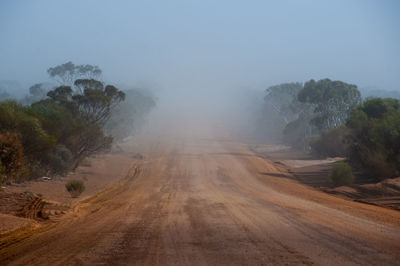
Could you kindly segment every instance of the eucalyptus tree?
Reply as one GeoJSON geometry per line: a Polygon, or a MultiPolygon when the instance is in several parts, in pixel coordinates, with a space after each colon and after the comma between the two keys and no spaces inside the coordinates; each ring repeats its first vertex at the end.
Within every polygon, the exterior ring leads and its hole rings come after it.
{"type": "Polygon", "coordinates": [[[269,111],[275,114],[286,124],[298,118],[299,110],[301,107],[297,101],[296,102],[298,92],[303,88],[302,84],[298,82],[294,83],[285,83],[278,85],[271,86],[266,89],[266,95],[264,99],[265,104],[269,111]]]}
{"type": "Polygon", "coordinates": [[[103,130],[106,123],[109,119],[113,110],[119,103],[125,99],[125,93],[118,89],[112,85],[105,85],[100,81],[92,79],[79,79],[74,82],[74,87],[79,89],[74,90],[69,86],[61,86],[51,91],[47,94],[51,100],[67,108],[76,121],[79,125],[79,131],[75,138],[70,143],[69,147],[73,154],[75,162],[73,167],[76,167],[85,157],[110,147],[112,140],[112,136],[106,136],[103,130]]]}
{"type": "Polygon", "coordinates": [[[50,77],[57,81],[59,84],[72,86],[75,80],[80,78],[85,79],[99,79],[103,71],[97,66],[92,65],[88,64],[80,65],[76,65],[70,61],[69,62],[53,67],[49,68],[47,71],[50,77]]]}
{"type": "Polygon", "coordinates": [[[315,105],[314,113],[315,117],[310,121],[321,131],[332,128],[336,128],[345,123],[351,111],[362,102],[361,95],[357,88],[357,86],[340,81],[331,81],[329,78],[317,81],[311,80],[305,83],[304,87],[298,94],[298,100],[303,103],[310,103],[315,105]]]}

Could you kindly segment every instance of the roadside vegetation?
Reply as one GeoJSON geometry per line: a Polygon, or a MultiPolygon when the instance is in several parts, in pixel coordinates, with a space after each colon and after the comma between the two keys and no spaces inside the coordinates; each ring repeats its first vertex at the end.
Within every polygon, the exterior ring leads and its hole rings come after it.
{"type": "Polygon", "coordinates": [[[46,83],[35,84],[29,90],[29,95],[18,101],[14,99],[7,99],[0,102],[0,183],[19,182],[45,176],[63,175],[79,166],[86,157],[109,150],[114,138],[121,139],[132,133],[136,119],[143,119],[144,115],[156,104],[152,97],[130,91],[126,93],[112,85],[100,81],[101,69],[96,66],[88,65],[77,65],[70,62],[48,69],[48,75],[60,84],[53,87],[46,83]]]}
{"type": "Polygon", "coordinates": [[[336,187],[337,186],[349,185],[353,184],[354,180],[354,176],[352,172],[352,169],[350,165],[342,161],[340,161],[333,166],[329,175],[329,180],[332,185],[336,187]]]}
{"type": "MultiPolygon", "coordinates": [[[[269,117],[264,121],[274,121],[274,130],[278,132],[274,136],[283,136],[280,140],[295,148],[311,152],[318,156],[339,157],[346,157],[351,166],[362,172],[365,178],[379,180],[400,176],[400,100],[392,98],[368,98],[363,101],[357,86],[340,81],[332,81],[327,79],[317,81],[311,80],[304,84],[298,83],[289,83],[273,86],[267,89],[264,104],[264,116],[269,117]]],[[[335,176],[347,169],[344,164],[338,164],[335,176]]],[[[336,177],[331,180],[336,185],[347,183],[336,177]]],[[[349,175],[344,175],[346,180],[350,180],[349,175]]]]}
{"type": "Polygon", "coordinates": [[[83,182],[84,181],[78,180],[70,180],[65,186],[67,191],[71,194],[71,197],[75,198],[80,196],[81,193],[85,190],[85,186],[83,182]]]}

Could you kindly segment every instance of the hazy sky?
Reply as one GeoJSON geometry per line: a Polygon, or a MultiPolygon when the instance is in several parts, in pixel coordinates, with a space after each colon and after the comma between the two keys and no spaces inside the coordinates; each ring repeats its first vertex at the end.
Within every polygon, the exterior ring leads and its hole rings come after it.
{"type": "Polygon", "coordinates": [[[400,90],[400,1],[377,0],[343,1],[296,1],[208,0],[112,1],[0,0],[0,80],[20,80],[24,85],[47,80],[46,68],[70,61],[79,64],[87,63],[98,65],[102,68],[106,80],[128,84],[144,84],[170,90],[174,89],[197,90],[206,89],[213,90],[244,87],[263,88],[276,83],[325,78],[337,79],[363,86],[373,85],[390,90],[400,90]]]}

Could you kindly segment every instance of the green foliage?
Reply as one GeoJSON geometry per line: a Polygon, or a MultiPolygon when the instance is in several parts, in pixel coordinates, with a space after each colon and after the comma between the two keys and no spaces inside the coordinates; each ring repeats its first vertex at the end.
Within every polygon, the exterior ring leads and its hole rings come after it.
{"type": "Polygon", "coordinates": [[[333,166],[330,173],[329,174],[329,181],[334,187],[350,185],[354,183],[354,177],[353,172],[350,165],[349,164],[342,161],[340,161],[333,166]]]}
{"type": "Polygon", "coordinates": [[[345,125],[338,128],[325,131],[311,142],[311,147],[314,152],[320,155],[327,156],[347,156],[352,164],[364,172],[366,177],[378,179],[376,180],[399,176],[400,174],[400,100],[389,98],[373,98],[366,101],[352,111],[345,125]]]}
{"type": "Polygon", "coordinates": [[[80,123],[74,118],[74,114],[67,108],[62,105],[51,99],[45,99],[47,100],[42,100],[31,105],[30,112],[33,116],[37,117],[41,123],[44,130],[57,139],[57,142],[65,143],[69,136],[76,134],[80,129],[80,123]]]}
{"type": "Polygon", "coordinates": [[[348,185],[353,184],[354,180],[354,178],[351,167],[350,165],[342,161],[340,161],[334,165],[329,175],[329,180],[332,185],[336,187],[339,186],[348,185]]]}
{"type": "Polygon", "coordinates": [[[361,166],[369,175],[382,179],[390,177],[395,177],[400,175],[400,100],[388,98],[383,99],[379,98],[375,98],[366,101],[352,113],[347,124],[349,130],[351,135],[350,158],[353,162],[361,166]]]}
{"type": "MultiPolygon", "coordinates": [[[[62,107],[52,108],[53,113],[47,112],[43,112],[48,116],[53,115],[59,117],[59,123],[58,129],[63,129],[57,134],[61,143],[72,152],[74,161],[73,168],[76,168],[83,159],[92,154],[109,149],[111,147],[112,137],[105,135],[103,129],[104,125],[109,119],[112,112],[119,103],[125,99],[125,94],[112,85],[108,85],[104,86],[102,82],[92,79],[78,79],[73,83],[76,89],[74,95],[74,90],[68,86],[61,86],[48,93],[49,99],[44,102],[39,102],[43,111],[44,106],[58,105],[62,107]]],[[[44,123],[47,127],[54,128],[51,123],[44,123]]],[[[51,118],[50,121],[55,121],[51,118]]]]}
{"type": "Polygon", "coordinates": [[[73,197],[79,197],[80,194],[85,190],[85,186],[83,182],[84,181],[78,180],[72,180],[68,182],[67,182],[66,186],[65,184],[66,189],[71,195],[73,197]]]}
{"type": "Polygon", "coordinates": [[[34,180],[43,176],[47,175],[48,171],[48,167],[41,162],[41,160],[37,160],[35,161],[31,160],[26,163],[24,168],[22,172],[18,177],[17,182],[22,182],[28,180],[34,180]]]}
{"type": "Polygon", "coordinates": [[[124,94],[112,86],[107,86],[102,90],[85,88],[83,95],[73,95],[72,89],[67,86],[61,86],[48,93],[49,98],[34,103],[30,106],[24,106],[14,101],[8,101],[0,102],[0,134],[5,134],[12,131],[18,136],[18,140],[23,148],[23,161],[25,166],[16,174],[11,175],[7,172],[10,167],[6,162],[1,162],[2,179],[11,179],[18,181],[33,179],[45,175],[62,175],[71,169],[76,168],[83,159],[89,155],[111,148],[112,138],[104,134],[102,125],[108,118],[113,107],[124,98],[124,94]]]}
{"type": "MultiPolygon", "coordinates": [[[[111,85],[105,85],[100,81],[92,78],[100,76],[102,71],[96,66],[86,65],[76,65],[70,62],[47,70],[49,75],[64,85],[49,90],[49,84],[38,83],[30,87],[30,95],[21,101],[28,105],[23,105],[12,100],[0,101],[0,182],[32,180],[45,175],[64,175],[70,170],[75,168],[87,157],[96,153],[104,151],[111,147],[113,138],[105,133],[105,125],[117,107],[125,98],[125,93],[111,85]],[[43,97],[47,94],[47,98],[43,97]]],[[[147,107],[153,103],[152,98],[140,97],[133,101],[140,111],[144,111],[143,104],[147,107]]],[[[136,109],[130,105],[125,108],[136,109]]],[[[128,109],[124,109],[129,117],[128,109]]],[[[123,121],[122,117],[118,117],[119,121],[123,121]]]]}
{"type": "Polygon", "coordinates": [[[303,89],[303,85],[300,83],[285,83],[269,87],[266,91],[266,95],[264,98],[264,121],[269,124],[267,126],[269,134],[283,136],[283,140],[290,145],[297,148],[305,149],[308,145],[308,138],[313,134],[314,128],[309,122],[312,118],[315,105],[298,101],[297,96],[299,92],[303,89]],[[274,132],[279,129],[279,132],[274,132]]]}
{"type": "Polygon", "coordinates": [[[0,132],[18,132],[24,150],[24,154],[30,158],[34,158],[50,150],[55,146],[55,139],[51,136],[43,129],[39,120],[37,117],[31,115],[29,107],[25,107],[14,101],[6,101],[0,103],[0,132]]]}
{"type": "Polygon", "coordinates": [[[73,168],[73,156],[71,152],[68,148],[61,144],[58,144],[51,152],[46,154],[42,160],[42,161],[47,167],[50,171],[52,175],[64,175],[73,168]]]}
{"type": "Polygon", "coordinates": [[[18,135],[15,133],[8,132],[4,134],[0,134],[0,184],[6,182],[14,181],[19,173],[23,168],[23,148],[18,135]]]}
{"type": "MultiPolygon", "coordinates": [[[[345,123],[350,113],[357,105],[361,103],[361,96],[356,86],[339,81],[332,81],[327,79],[317,81],[311,80],[305,83],[304,86],[300,83],[287,83],[271,87],[266,90],[267,94],[265,98],[265,116],[270,117],[274,115],[280,118],[281,122],[277,124],[277,119],[268,120],[271,124],[271,128],[279,127],[284,129],[282,131],[284,141],[293,147],[305,150],[310,147],[310,140],[313,139],[314,147],[319,146],[317,137],[322,132],[326,130],[339,127],[345,123]]],[[[339,154],[344,149],[342,144],[337,150],[326,147],[320,151],[329,154],[339,154]]],[[[323,138],[332,137],[336,134],[328,134],[323,138]]],[[[336,143],[341,144],[340,138],[336,140],[336,143]]]]}
{"type": "Polygon", "coordinates": [[[343,124],[342,126],[324,131],[321,135],[316,137],[310,141],[311,150],[315,153],[319,155],[333,157],[343,157],[347,156],[349,144],[348,142],[349,134],[348,130],[343,124]]]}
{"type": "Polygon", "coordinates": [[[315,117],[310,121],[322,131],[328,129],[338,127],[346,122],[348,116],[355,107],[361,103],[361,95],[356,86],[340,81],[332,81],[327,79],[317,81],[311,80],[305,83],[304,87],[298,94],[298,101],[306,103],[311,103],[316,105],[314,111],[315,117]]]}
{"type": "Polygon", "coordinates": [[[104,87],[103,83],[96,80],[90,79],[79,79],[74,82],[76,87],[80,88],[81,94],[76,94],[72,96],[72,100],[76,103],[82,117],[86,123],[91,124],[95,123],[103,126],[107,121],[110,117],[112,109],[122,101],[125,99],[125,93],[119,90],[112,85],[108,85],[104,87]]]}

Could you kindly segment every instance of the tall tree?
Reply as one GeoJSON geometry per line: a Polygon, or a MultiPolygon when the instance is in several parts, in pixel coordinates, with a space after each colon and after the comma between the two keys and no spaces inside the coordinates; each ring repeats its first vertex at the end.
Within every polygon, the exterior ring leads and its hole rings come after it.
{"type": "Polygon", "coordinates": [[[74,83],[76,89],[74,94],[73,89],[69,86],[61,86],[48,93],[50,99],[68,109],[73,117],[81,125],[79,133],[74,139],[70,141],[68,147],[74,155],[74,167],[77,167],[80,162],[87,156],[109,147],[112,141],[112,137],[104,135],[103,128],[110,117],[112,111],[119,103],[125,99],[125,93],[110,84],[105,86],[102,82],[92,79],[77,79],[74,83]]]}
{"type": "Polygon", "coordinates": [[[266,95],[264,98],[265,103],[269,108],[269,110],[273,112],[281,118],[286,124],[298,118],[298,112],[300,107],[297,101],[296,102],[298,92],[303,88],[302,84],[298,82],[294,83],[285,83],[278,85],[270,86],[266,91],[266,95]]]}
{"type": "Polygon", "coordinates": [[[89,65],[90,64],[82,65],[76,65],[69,61],[69,62],[53,67],[49,68],[47,71],[50,77],[57,81],[59,83],[63,85],[67,85],[72,86],[75,80],[79,78],[92,79],[99,79],[103,71],[97,66],[89,65]]]}
{"type": "Polygon", "coordinates": [[[305,83],[304,88],[298,93],[298,101],[305,103],[310,103],[316,106],[314,110],[315,116],[311,122],[320,129],[320,131],[332,128],[336,128],[345,123],[350,113],[355,107],[361,103],[361,96],[356,85],[349,84],[341,81],[331,81],[329,78],[317,81],[311,80],[305,83]]]}
{"type": "Polygon", "coordinates": [[[82,94],[76,94],[72,96],[73,101],[76,102],[82,117],[87,123],[92,124],[99,124],[102,128],[111,116],[111,110],[122,101],[125,99],[125,93],[118,89],[112,85],[108,85],[104,86],[103,83],[93,79],[79,79],[75,81],[74,85],[79,88],[82,94]]]}

